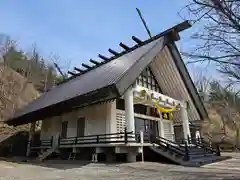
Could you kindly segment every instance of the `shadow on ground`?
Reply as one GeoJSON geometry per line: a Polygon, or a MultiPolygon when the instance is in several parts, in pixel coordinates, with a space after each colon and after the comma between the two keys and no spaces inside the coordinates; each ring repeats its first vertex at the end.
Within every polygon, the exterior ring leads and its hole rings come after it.
{"type": "Polygon", "coordinates": [[[72,161],[64,160],[47,160],[43,162],[36,161],[35,159],[28,159],[25,157],[7,157],[9,158],[4,157],[0,157],[0,161],[10,162],[13,163],[29,165],[38,166],[42,167],[58,169],[63,170],[75,168],[80,168],[88,165],[92,163],[91,161],[84,161],[70,160],[72,161]]]}
{"type": "Polygon", "coordinates": [[[52,168],[62,170],[72,169],[76,168],[80,168],[86,166],[90,164],[95,164],[98,166],[104,165],[105,166],[110,166],[123,164],[123,162],[105,162],[93,163],[92,161],[74,160],[47,160],[43,162],[40,162],[34,159],[30,159],[25,157],[0,157],[0,161],[3,161],[13,163],[29,165],[38,166],[48,168],[52,168]]]}

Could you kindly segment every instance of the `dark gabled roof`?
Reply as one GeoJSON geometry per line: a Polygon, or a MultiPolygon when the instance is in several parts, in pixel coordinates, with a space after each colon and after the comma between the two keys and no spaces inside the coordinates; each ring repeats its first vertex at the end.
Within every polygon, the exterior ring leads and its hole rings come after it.
{"type": "Polygon", "coordinates": [[[82,106],[92,104],[98,102],[102,100],[108,100],[122,96],[127,88],[132,84],[141,72],[164,46],[165,40],[164,36],[136,49],[105,64],[88,72],[69,81],[56,87],[50,91],[45,93],[39,98],[31,103],[21,110],[17,112],[13,118],[7,121],[8,124],[19,124],[26,123],[33,120],[39,120],[45,118],[46,116],[62,113],[60,112],[68,111],[75,106],[82,106]]]}
{"type": "MultiPolygon", "coordinates": [[[[188,24],[185,22],[179,25],[174,27],[147,40],[107,60],[103,63],[93,68],[91,68],[71,78],[66,82],[56,87],[50,91],[44,94],[38,99],[34,101],[21,110],[15,113],[15,115],[5,123],[11,125],[18,125],[46,118],[47,117],[61,114],[61,113],[70,111],[76,108],[82,107],[93,104],[114,99],[122,96],[128,87],[134,83],[136,79],[140,74],[167,43],[168,38],[176,40],[178,37],[178,32],[182,31],[188,24]]],[[[197,95],[197,92],[190,92],[197,95]]]]}

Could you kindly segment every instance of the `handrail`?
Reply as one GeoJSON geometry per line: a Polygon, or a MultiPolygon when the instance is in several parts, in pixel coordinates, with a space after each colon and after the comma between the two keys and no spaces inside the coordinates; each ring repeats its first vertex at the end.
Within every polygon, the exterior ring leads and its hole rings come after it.
{"type": "Polygon", "coordinates": [[[190,139],[189,135],[187,139],[183,139],[182,141],[183,141],[187,142],[186,141],[190,144],[193,144],[198,146],[204,148],[205,152],[207,150],[212,152],[213,153],[217,153],[215,154],[219,156],[221,155],[219,146],[217,145],[216,149],[213,148],[210,143],[209,143],[203,140],[205,139],[201,138],[193,138],[191,137],[190,139]]]}
{"type": "Polygon", "coordinates": [[[43,139],[35,140],[33,139],[29,141],[30,145],[30,147],[35,147],[33,148],[38,147],[52,147],[53,143],[53,136],[49,137],[51,138],[43,139]]]}
{"type": "Polygon", "coordinates": [[[183,151],[182,148],[179,148],[183,146],[178,146],[180,145],[172,141],[162,137],[156,137],[156,139],[160,140],[160,141],[170,145],[176,148],[176,149],[180,149],[180,151],[183,151]],[[174,145],[175,146],[172,145],[173,143],[174,145]]]}
{"type": "Polygon", "coordinates": [[[183,159],[185,160],[189,160],[189,154],[187,144],[185,144],[184,149],[180,147],[184,147],[182,146],[178,146],[180,145],[170,140],[166,139],[162,137],[156,137],[155,139],[155,143],[161,146],[163,146],[164,143],[165,145],[166,150],[170,149],[172,151],[185,158],[183,159]]]}
{"type": "Polygon", "coordinates": [[[204,138],[201,138],[201,142],[199,138],[196,142],[197,146],[198,145],[201,147],[205,148],[205,149],[217,154],[218,155],[220,156],[220,150],[218,144],[215,150],[214,148],[213,148],[210,143],[207,143],[207,142],[202,139],[204,138]]]}
{"type": "Polygon", "coordinates": [[[183,145],[177,143],[168,139],[162,137],[158,137],[156,138],[160,138],[166,141],[172,143],[170,144],[174,144],[178,146],[183,147],[183,145]]]}
{"type": "MultiPolygon", "coordinates": [[[[111,143],[125,143],[136,142],[136,138],[134,133],[132,132],[127,132],[126,128],[124,132],[115,133],[103,134],[90,135],[75,137],[71,137],[63,138],[59,136],[58,141],[58,146],[65,145],[69,145],[86,144],[111,143]]],[[[53,136],[49,137],[51,138],[45,139],[33,140],[29,141],[31,147],[37,148],[44,147],[52,147],[53,143],[53,136]]]]}
{"type": "Polygon", "coordinates": [[[107,134],[100,134],[83,136],[75,137],[59,138],[59,144],[60,146],[69,145],[86,144],[90,144],[109,143],[121,143],[136,142],[134,133],[132,132],[127,132],[125,128],[125,130],[124,132],[107,134]]]}
{"type": "MultiPolygon", "coordinates": [[[[102,136],[115,135],[120,135],[126,133],[124,132],[118,132],[120,133],[115,133],[103,134],[99,134],[89,135],[81,136],[77,136],[78,137],[91,137],[102,136]]],[[[76,136],[71,136],[69,137],[67,137],[67,139],[76,138],[76,136]]],[[[133,132],[127,132],[129,134],[133,132]]]]}

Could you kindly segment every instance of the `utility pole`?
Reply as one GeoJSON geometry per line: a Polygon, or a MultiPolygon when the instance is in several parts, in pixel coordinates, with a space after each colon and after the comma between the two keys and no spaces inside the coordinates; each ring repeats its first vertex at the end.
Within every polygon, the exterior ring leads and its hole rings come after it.
{"type": "Polygon", "coordinates": [[[145,28],[145,29],[147,32],[150,38],[152,38],[151,33],[146,23],[146,22],[143,17],[141,12],[137,7],[136,9],[138,14],[145,28]]]}

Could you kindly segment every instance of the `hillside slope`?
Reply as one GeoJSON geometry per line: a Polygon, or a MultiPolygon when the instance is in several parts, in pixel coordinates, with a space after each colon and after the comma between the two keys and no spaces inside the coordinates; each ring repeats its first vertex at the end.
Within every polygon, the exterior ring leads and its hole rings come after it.
{"type": "Polygon", "coordinates": [[[23,107],[38,97],[39,95],[38,91],[34,88],[33,84],[29,82],[22,76],[21,75],[10,68],[2,66],[0,66],[0,135],[4,134],[11,134],[19,130],[28,130],[28,125],[21,126],[17,127],[10,127],[3,123],[3,121],[10,117],[16,110],[23,107]]]}
{"type": "Polygon", "coordinates": [[[217,111],[217,110],[212,107],[206,104],[209,117],[209,119],[205,120],[202,124],[202,132],[201,132],[205,140],[209,140],[214,144],[219,144],[217,143],[224,144],[225,144],[226,148],[228,147],[232,147],[236,148],[240,143],[240,139],[237,136],[236,130],[233,126],[231,119],[224,119],[217,111]]]}

